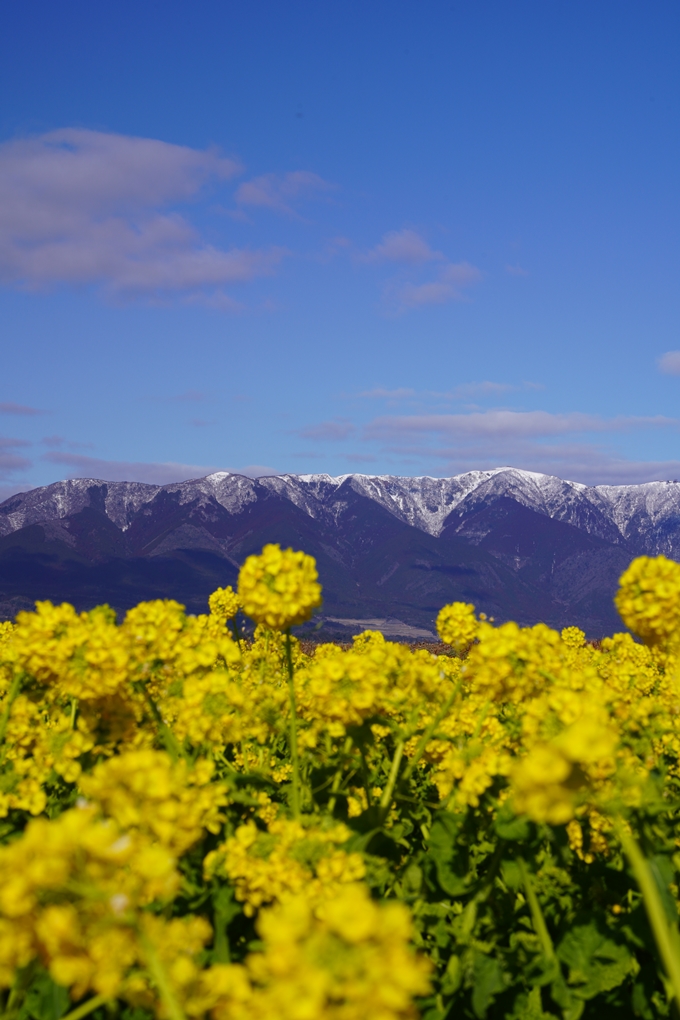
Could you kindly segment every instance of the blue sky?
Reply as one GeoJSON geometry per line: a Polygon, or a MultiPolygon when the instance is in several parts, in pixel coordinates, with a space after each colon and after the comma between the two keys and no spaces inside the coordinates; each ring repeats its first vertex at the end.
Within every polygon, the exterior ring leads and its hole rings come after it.
{"type": "Polygon", "coordinates": [[[214,471],[445,474],[509,464],[594,484],[680,477],[680,7],[674,2],[460,2],[294,2],[46,2],[7,0],[0,17],[0,495],[73,476],[164,482],[214,471]]]}

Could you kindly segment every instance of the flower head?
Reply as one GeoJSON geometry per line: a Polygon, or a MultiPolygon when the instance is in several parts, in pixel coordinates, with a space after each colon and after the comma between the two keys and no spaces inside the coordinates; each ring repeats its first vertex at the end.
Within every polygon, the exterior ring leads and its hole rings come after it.
{"type": "Polygon", "coordinates": [[[615,599],[616,606],[625,624],[648,644],[664,644],[680,631],[680,564],[661,556],[655,557],[637,557],[620,578],[620,586],[615,599]]]}
{"type": "Polygon", "coordinates": [[[241,601],[238,595],[230,585],[225,588],[219,588],[210,595],[208,600],[209,604],[210,612],[213,616],[224,622],[235,617],[241,605],[241,601]]]}
{"type": "Polygon", "coordinates": [[[437,630],[442,642],[450,645],[457,651],[463,651],[475,640],[479,627],[479,622],[475,616],[475,609],[474,605],[461,602],[455,602],[442,608],[438,615],[436,623],[437,630]]]}
{"type": "Polygon", "coordinates": [[[247,558],[239,573],[238,592],[245,613],[257,622],[273,629],[283,630],[308,620],[314,611],[321,603],[321,591],[314,558],[302,552],[297,552],[290,549],[282,550],[278,544],[269,544],[264,547],[261,555],[253,555],[247,558]]]}

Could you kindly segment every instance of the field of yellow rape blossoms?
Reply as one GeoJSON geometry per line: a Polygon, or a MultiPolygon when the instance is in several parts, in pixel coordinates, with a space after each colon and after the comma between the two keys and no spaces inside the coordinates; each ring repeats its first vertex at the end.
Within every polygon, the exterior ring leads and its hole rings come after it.
{"type": "Polygon", "coordinates": [[[349,648],[323,643],[305,654],[289,629],[309,618],[322,599],[314,561],[304,554],[269,546],[243,564],[237,592],[223,588],[211,595],[209,616],[189,616],[172,600],[139,604],[119,624],[106,605],[86,613],[44,602],[0,627],[0,985],[4,1015],[18,1020],[188,1018],[223,1020],[396,1020],[460,1018],[606,1018],[671,1016],[680,1001],[678,910],[680,859],[680,566],[661,557],[636,559],[624,575],[615,601],[628,632],[589,646],[578,628],[495,626],[461,602],[442,608],[437,627],[450,652],[436,655],[365,632],[349,648]],[[242,639],[234,621],[241,610],[258,624],[252,640],[242,639]]]}

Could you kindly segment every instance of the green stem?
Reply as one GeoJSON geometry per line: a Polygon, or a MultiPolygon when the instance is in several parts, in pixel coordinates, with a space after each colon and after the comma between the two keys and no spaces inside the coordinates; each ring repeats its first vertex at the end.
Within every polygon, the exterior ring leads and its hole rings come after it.
{"type": "Polygon", "coordinates": [[[677,929],[669,923],[657,886],[646,859],[632,834],[626,830],[623,824],[619,822],[616,826],[616,831],[643,897],[646,912],[663,966],[672,987],[676,1002],[676,1006],[680,1009],[680,954],[678,950],[678,936],[677,929]]]}
{"type": "Polygon", "coordinates": [[[292,807],[294,819],[300,819],[300,782],[297,737],[297,726],[296,705],[290,629],[286,630],[286,657],[288,672],[288,679],[290,710],[290,733],[289,738],[292,764],[293,768],[292,799],[292,807]]]}
{"type": "Polygon", "coordinates": [[[133,686],[142,694],[157,727],[164,744],[166,750],[174,762],[177,762],[179,758],[182,754],[182,750],[177,739],[163,719],[155,702],[142,682],[136,682],[133,686]]]}
{"type": "Polygon", "coordinates": [[[23,676],[21,673],[17,673],[13,679],[6,698],[2,715],[0,718],[0,745],[4,743],[7,728],[13,703],[20,692],[23,676]]]}
{"type": "Polygon", "coordinates": [[[186,1020],[183,1010],[170,985],[166,972],[153,944],[144,933],[140,931],[139,936],[149,972],[155,983],[165,1010],[170,1020],[186,1020]]]}
{"type": "Polygon", "coordinates": [[[471,737],[472,741],[476,740],[480,734],[484,723],[491,707],[491,700],[487,700],[484,704],[480,713],[473,733],[471,737]]]}
{"type": "Polygon", "coordinates": [[[17,1003],[25,992],[30,982],[30,974],[34,965],[30,964],[23,972],[20,971],[15,974],[14,982],[10,990],[5,1010],[3,1016],[10,1017],[16,1012],[17,1003]]]}
{"type": "Polygon", "coordinates": [[[359,746],[359,750],[362,764],[362,778],[366,797],[366,801],[368,808],[372,808],[372,794],[369,771],[365,751],[363,746],[359,746]]]}
{"type": "Polygon", "coordinates": [[[72,730],[75,729],[76,720],[78,705],[78,699],[73,696],[71,703],[70,726],[72,730]]]}
{"type": "MultiPolygon", "coordinates": [[[[331,789],[331,795],[328,804],[328,811],[332,816],[335,809],[337,798],[337,794],[339,790],[342,777],[342,763],[335,772],[331,789]]],[[[352,746],[352,738],[347,736],[343,749],[343,756],[348,756],[352,746]]]]}
{"type": "Polygon", "coordinates": [[[498,872],[504,850],[503,845],[500,841],[491,860],[488,870],[482,885],[466,906],[462,916],[462,925],[461,934],[465,942],[469,941],[476,922],[479,905],[485,903],[492,891],[496,876],[498,872]]]}
{"type": "Polygon", "coordinates": [[[409,779],[417,765],[434,733],[436,728],[448,713],[456,698],[460,690],[461,685],[460,681],[454,688],[449,697],[440,711],[426,729],[417,744],[415,752],[406,769],[403,778],[405,781],[409,779]]]}
{"type": "Polygon", "coordinates": [[[388,815],[404,750],[404,741],[400,740],[397,744],[389,775],[387,785],[380,800],[380,817],[381,823],[384,823],[388,815]]]}
{"type": "Polygon", "coordinates": [[[101,994],[97,994],[65,1015],[61,1020],[79,1020],[110,1001],[110,997],[101,994]]]}
{"type": "Polygon", "coordinates": [[[224,910],[216,909],[214,915],[214,933],[213,962],[218,963],[231,963],[230,947],[227,932],[227,927],[229,916],[224,910]]]}
{"type": "Polygon", "coordinates": [[[523,859],[518,856],[517,861],[524,886],[527,900],[532,917],[533,926],[541,944],[544,955],[549,960],[556,959],[554,947],[549,933],[542,910],[531,881],[530,873],[523,859]]]}

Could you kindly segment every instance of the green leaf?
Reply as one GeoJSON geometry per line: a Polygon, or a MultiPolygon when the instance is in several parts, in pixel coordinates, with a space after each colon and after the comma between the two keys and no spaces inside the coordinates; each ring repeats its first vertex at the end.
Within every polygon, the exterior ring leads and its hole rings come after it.
{"type": "Polygon", "coordinates": [[[501,862],[501,873],[503,881],[507,888],[515,891],[521,888],[523,884],[523,878],[520,866],[514,859],[508,859],[501,862]]]}
{"type": "Polygon", "coordinates": [[[124,1020],[152,1020],[154,1015],[151,1011],[138,1007],[127,1006],[123,1008],[119,1016],[124,1020]]]}
{"type": "Polygon", "coordinates": [[[582,998],[578,998],[574,995],[573,990],[568,987],[561,972],[552,984],[550,989],[551,997],[562,1009],[562,1020],[580,1020],[585,1008],[585,1002],[582,998]]]}
{"type": "Polygon", "coordinates": [[[422,870],[416,863],[412,863],[407,867],[400,885],[400,893],[402,898],[408,899],[417,896],[421,891],[423,884],[423,875],[422,870]]]}
{"type": "Polygon", "coordinates": [[[351,725],[347,727],[347,733],[352,739],[356,747],[366,749],[374,744],[375,740],[373,732],[370,724],[375,720],[371,718],[363,721],[361,725],[351,725]]]}
{"type": "Polygon", "coordinates": [[[502,805],[497,814],[495,822],[495,829],[499,837],[505,840],[521,842],[528,840],[531,834],[531,824],[529,820],[526,816],[517,816],[508,803],[502,805]]]}
{"type": "Polygon", "coordinates": [[[505,990],[506,984],[503,978],[503,974],[500,962],[494,957],[477,953],[474,964],[473,977],[472,1007],[476,1017],[483,1020],[489,1007],[498,993],[505,990]]]}
{"type": "Polygon", "coordinates": [[[467,850],[457,844],[457,839],[461,826],[461,817],[447,812],[442,812],[435,818],[430,831],[427,856],[434,862],[438,881],[442,889],[451,896],[458,896],[467,892],[471,883],[467,850]]]}
{"type": "Polygon", "coordinates": [[[549,1012],[544,1012],[542,1004],[541,991],[540,987],[533,987],[529,993],[521,993],[517,996],[512,1013],[506,1015],[505,1020],[556,1020],[555,1015],[549,1012]]]}
{"type": "Polygon", "coordinates": [[[452,955],[447,964],[442,984],[442,990],[446,995],[450,995],[456,992],[462,983],[463,975],[463,970],[460,958],[456,955],[452,955]]]}
{"type": "Polygon", "coordinates": [[[568,982],[577,998],[589,999],[602,992],[608,991],[622,984],[630,974],[634,974],[637,970],[636,962],[626,945],[615,941],[599,927],[596,921],[592,920],[586,924],[575,925],[566,934],[557,949],[557,955],[569,968],[568,982]]]}
{"type": "Polygon", "coordinates": [[[648,863],[662,902],[667,918],[672,925],[676,925],[678,921],[678,912],[675,900],[670,890],[671,885],[675,882],[676,878],[672,862],[666,856],[656,855],[647,859],[648,863]]]}
{"type": "Polygon", "coordinates": [[[70,998],[67,989],[55,983],[47,971],[40,971],[33,979],[27,991],[22,1010],[22,1014],[35,1020],[58,1020],[70,1009],[70,998]]]}
{"type": "MultiPolygon", "coordinates": [[[[635,981],[633,988],[631,1000],[634,1014],[644,1020],[655,1020],[659,1016],[659,1012],[654,1001],[654,995],[657,990],[656,985],[656,969],[648,966],[642,969],[635,981]]],[[[668,1016],[668,1011],[664,1014],[668,1016]]]]}
{"type": "Polygon", "coordinates": [[[422,1020],[445,1020],[446,1013],[439,1005],[435,1005],[425,1010],[422,1014],[422,1020]]]}
{"type": "Polygon", "coordinates": [[[213,963],[230,963],[230,950],[227,932],[228,924],[242,911],[242,906],[235,900],[233,887],[223,885],[218,891],[213,900],[214,912],[214,943],[211,955],[213,963]]]}

